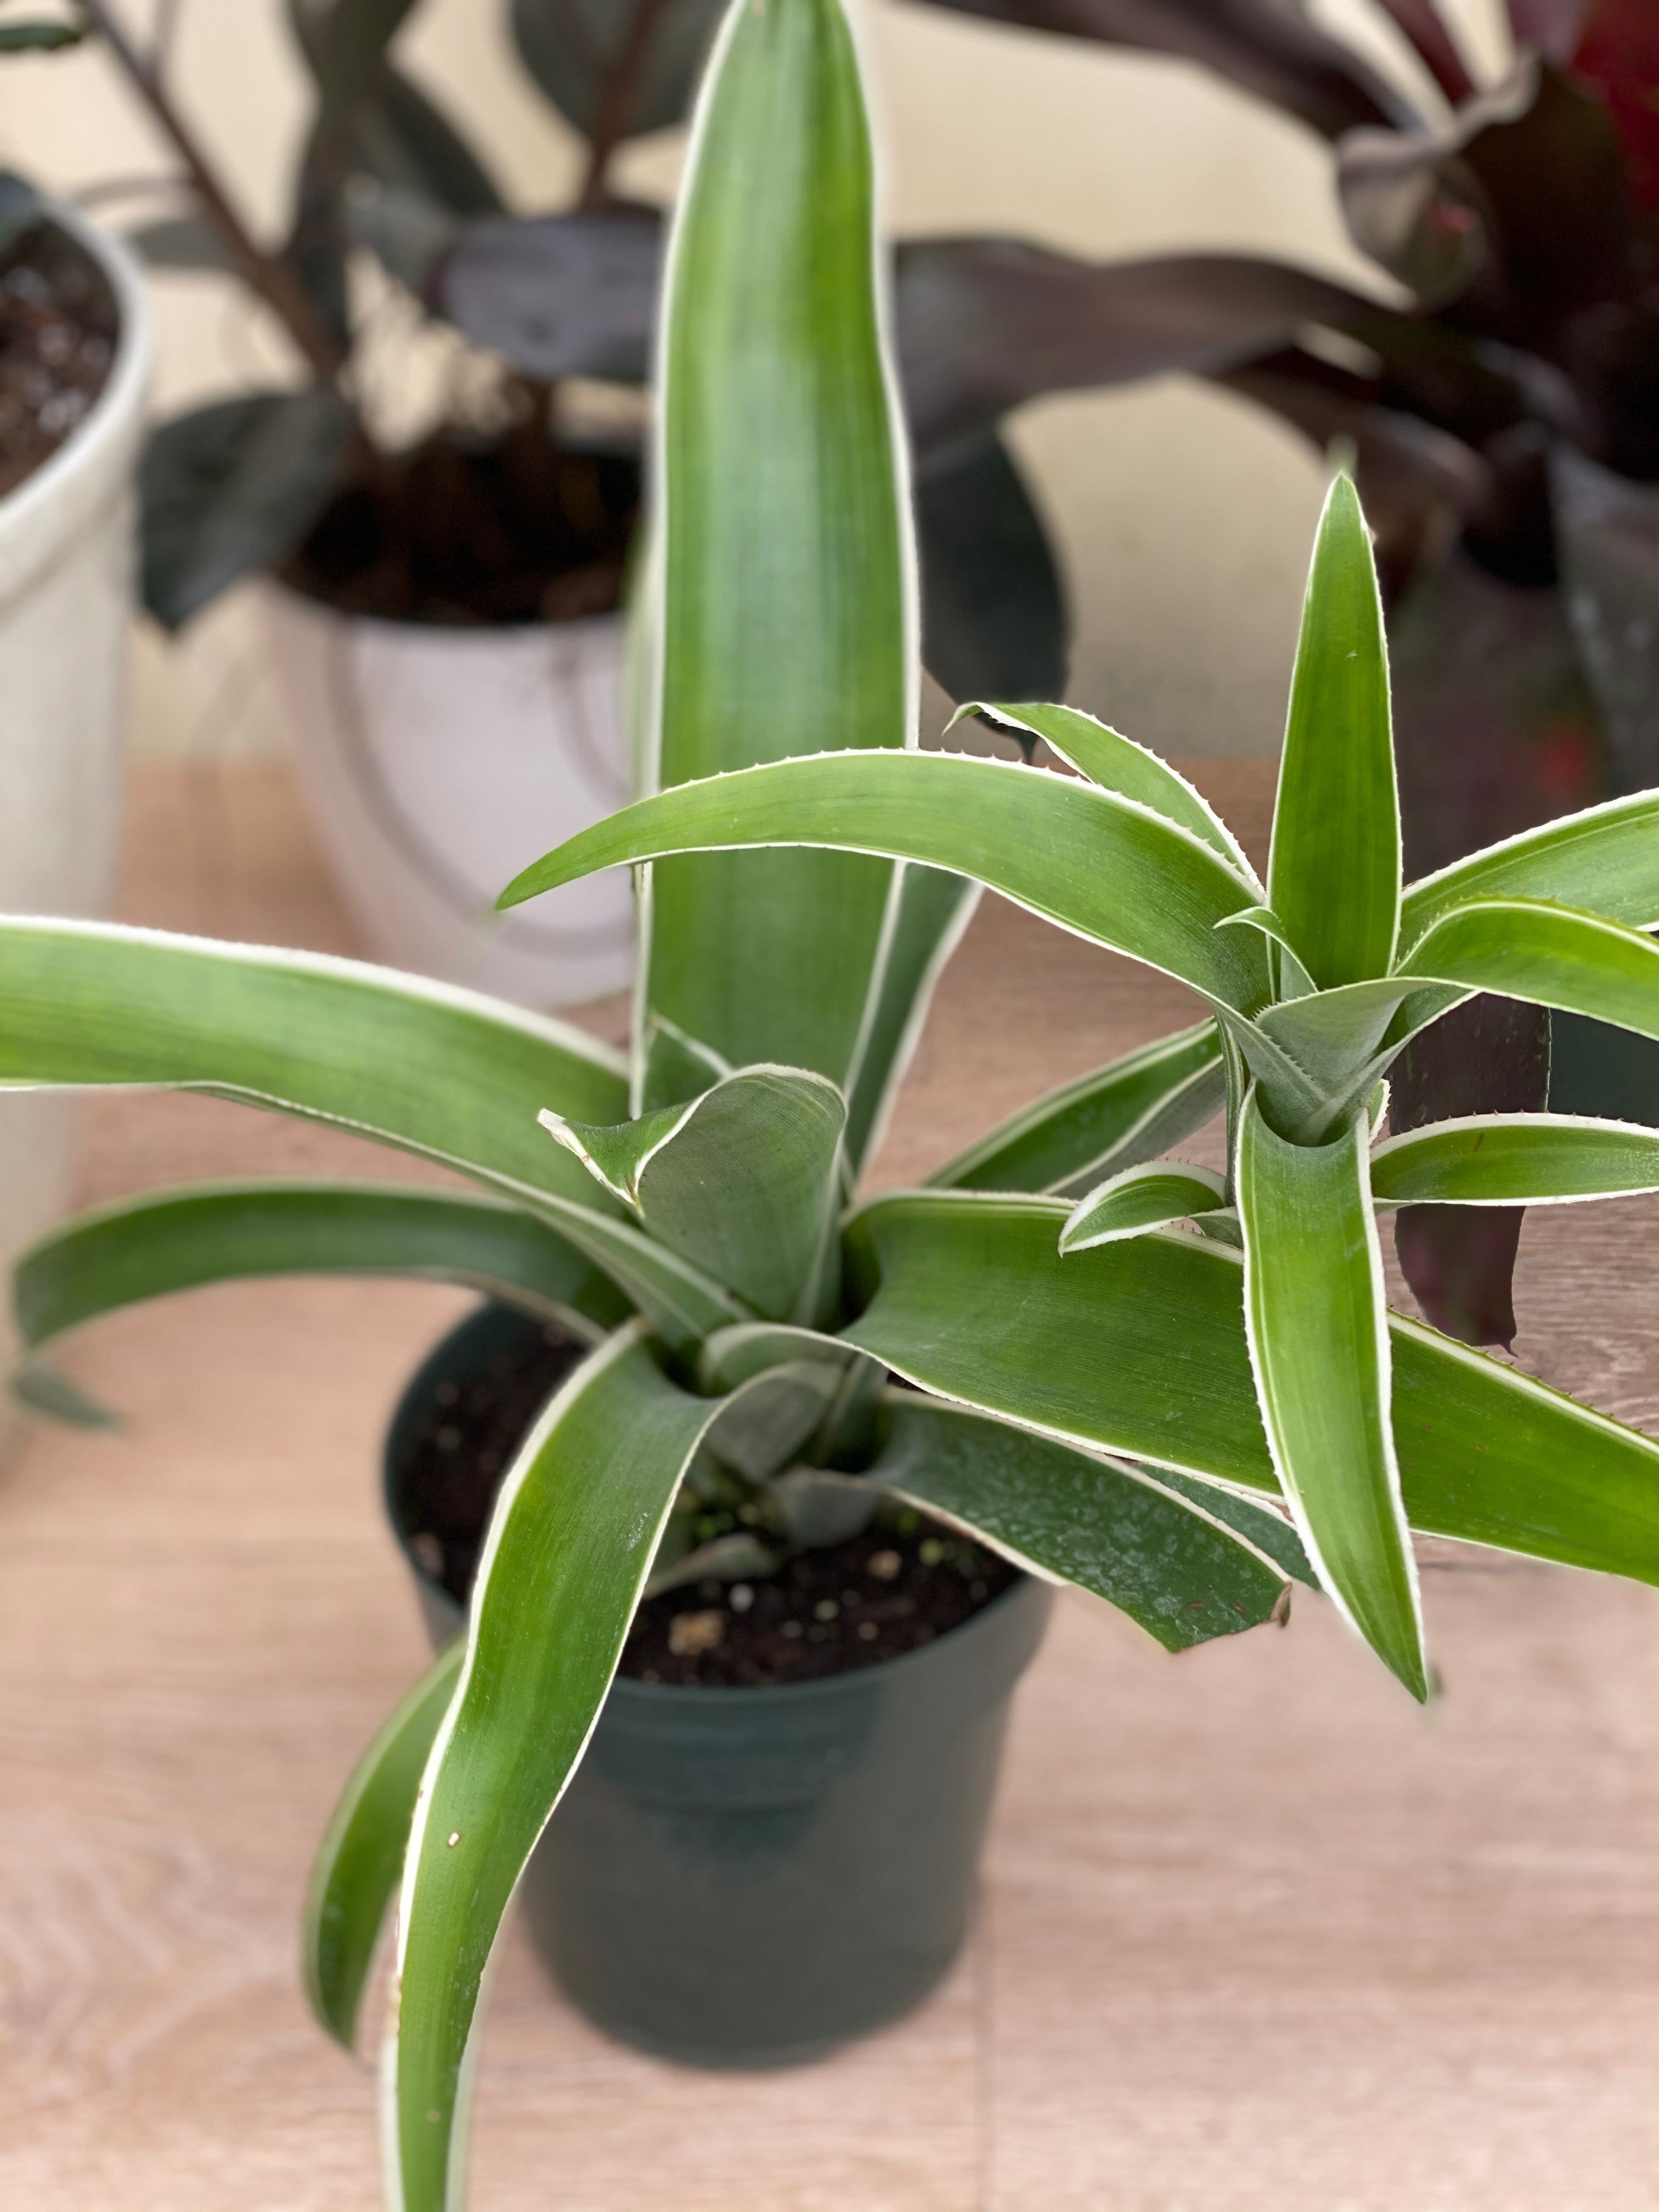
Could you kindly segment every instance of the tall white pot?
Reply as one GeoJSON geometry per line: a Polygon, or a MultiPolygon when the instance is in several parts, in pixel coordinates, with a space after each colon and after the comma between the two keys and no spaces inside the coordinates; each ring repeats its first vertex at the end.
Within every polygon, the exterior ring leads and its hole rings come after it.
{"type": "Polygon", "coordinates": [[[580,1003],[625,987],[632,972],[633,924],[629,884],[615,872],[573,884],[505,916],[491,911],[497,893],[530,860],[625,801],[628,784],[622,710],[623,625],[616,616],[551,625],[472,629],[404,624],[342,615],[275,585],[266,600],[301,778],[342,893],[370,952],[380,960],[544,1009],[580,1003]]]}
{"type": "MultiPolygon", "coordinates": [[[[115,294],[119,319],[116,356],[102,392],[75,434],[0,505],[0,911],[98,917],[107,913],[112,895],[124,775],[125,693],[136,530],[135,475],[152,347],[152,322],[141,278],[131,259],[109,238],[64,210],[52,217],[101,267],[115,294]]],[[[63,1212],[70,1197],[76,1115],[71,1099],[44,1093],[0,1098],[0,1266],[7,1276],[16,1253],[63,1212]]],[[[0,1299],[0,1357],[9,1370],[14,1350],[8,1297],[0,1299]]],[[[10,1398],[0,1387],[0,1441],[10,1433],[10,1398]]]]}

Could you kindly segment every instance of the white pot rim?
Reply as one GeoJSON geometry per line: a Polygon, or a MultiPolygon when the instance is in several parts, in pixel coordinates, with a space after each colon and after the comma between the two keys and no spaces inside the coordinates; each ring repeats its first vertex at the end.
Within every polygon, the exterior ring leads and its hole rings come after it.
{"type": "Polygon", "coordinates": [[[297,589],[278,575],[265,572],[258,580],[261,586],[290,607],[322,623],[409,640],[441,641],[457,650],[498,650],[503,643],[524,639],[544,642],[550,636],[594,636],[612,631],[624,621],[623,609],[561,621],[538,619],[521,622],[453,623],[412,622],[337,607],[329,601],[297,589]]]}
{"type": "Polygon", "coordinates": [[[34,534],[41,511],[72,502],[72,493],[82,479],[100,475],[111,452],[128,437],[141,410],[152,367],[154,327],[141,274],[131,253],[112,237],[72,209],[53,200],[44,203],[45,217],[87,252],[108,279],[116,299],[118,320],[115,355],[108,376],[90,411],[63,445],[0,501],[0,562],[3,562],[16,539],[34,534]]]}

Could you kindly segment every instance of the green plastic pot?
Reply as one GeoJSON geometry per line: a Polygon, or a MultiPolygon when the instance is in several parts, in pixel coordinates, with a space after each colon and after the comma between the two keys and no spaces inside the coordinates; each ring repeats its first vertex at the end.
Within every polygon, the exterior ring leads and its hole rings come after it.
{"type": "MultiPolygon", "coordinates": [[[[520,1893],[538,1943],[568,1996],[603,2030],[649,2051],[703,2067],[765,2067],[802,2062],[900,2016],[918,2003],[947,1972],[967,1930],[1012,1692],[1045,1629],[1053,1593],[1028,1577],[938,1642],[898,1659],[823,1680],[775,1688],[689,1688],[616,1680],[583,1763],[532,1858],[520,1893]]],[[[465,1610],[410,1557],[398,1509],[401,1469],[441,1382],[471,1381],[534,1322],[487,1305],[444,1338],[407,1387],[391,1426],[384,1463],[387,1504],[435,1645],[464,1626],[465,1610]]]]}

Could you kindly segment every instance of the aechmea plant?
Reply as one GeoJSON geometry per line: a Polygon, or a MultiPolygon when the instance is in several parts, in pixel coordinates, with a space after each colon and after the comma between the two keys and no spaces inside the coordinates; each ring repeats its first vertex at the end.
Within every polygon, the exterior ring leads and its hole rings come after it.
{"type": "Polygon", "coordinates": [[[266,1183],[157,1194],[69,1224],[24,1258],[16,1292],[33,1395],[70,1403],[38,1358],[70,1327],[139,1297],[241,1274],[311,1269],[446,1278],[568,1320],[594,1347],[536,1420],[496,1500],[463,1640],[441,1656],[371,1745],[324,1839],[307,1917],[307,1978],[325,2026],[351,2040],[385,1910],[398,1896],[393,2025],[383,2072],[391,2203],[443,2212],[462,2195],[464,2112],[483,1978],[503,1909],[594,1728],[641,1590],[667,1571],[681,1485],[724,1468],[790,1512],[874,1493],[934,1510],[1019,1563],[1115,1603],[1171,1650],[1283,1617],[1291,1578],[1317,1576],[1413,1692],[1428,1686],[1408,1527],[1659,1583],[1659,1445],[1383,1307],[1373,1208],[1425,1195],[1491,1203],[1659,1187],[1659,1137],[1540,1116],[1435,1129],[1372,1148],[1389,1062],[1418,1026],[1487,986],[1659,1027],[1659,954],[1637,930],[1659,915],[1658,799],[1626,800],[1401,892],[1384,665],[1369,551],[1352,491],[1338,485],[1315,563],[1268,884],[1193,789],[1148,753],[1064,708],[996,709],[1070,759],[1078,776],[916,750],[910,507],[884,332],[870,149],[857,58],[838,0],[738,0],[725,22],[701,99],[666,283],[654,527],[639,605],[645,762],[659,793],[526,874],[515,898],[598,865],[646,860],[635,1048],[626,1061],[568,1028],[469,994],[344,962],[58,921],[0,921],[0,1080],[13,1085],[184,1085],[341,1125],[459,1170],[466,1190],[266,1183]],[[977,880],[1192,986],[1194,1024],[1036,1103],[917,1189],[860,1202],[857,1181],[977,880]],[[1233,1166],[1221,1179],[1150,1164],[1225,1106],[1233,1166]]]}
{"type": "MultiPolygon", "coordinates": [[[[1651,1470],[1655,1448],[1505,1369],[1388,1312],[1378,1247],[1377,1210],[1423,1200],[1487,1206],[1577,1200],[1659,1188],[1659,1136],[1630,1125],[1540,1113],[1435,1122],[1385,1139],[1388,1068],[1416,1035],[1483,989],[1659,1036],[1659,948],[1643,932],[1659,921],[1659,793],[1617,800],[1504,842],[1403,890],[1386,653],[1370,544],[1352,484],[1339,476],[1326,506],[1307,589],[1265,886],[1224,825],[1173,769],[1091,718],[1060,706],[1000,705],[969,709],[1045,742],[1076,775],[954,754],[849,752],[756,767],[648,797],[532,866],[503,896],[511,905],[598,866],[756,846],[823,848],[962,871],[1069,931],[1183,981],[1210,1008],[1210,1023],[1133,1061],[1144,1127],[1193,1088],[1205,1052],[1225,1073],[1228,1172],[1146,1164],[1133,1137],[1080,1198],[884,1200],[855,1216],[850,1232],[864,1310],[842,1334],[927,1389],[1072,1442],[1154,1461],[1213,1483],[1278,1487],[1332,1599],[1414,1695],[1431,1685],[1410,1527],[1514,1543],[1540,1503],[1525,1504],[1547,1427],[1559,1498],[1600,1521],[1612,1450],[1651,1470]],[[1516,1522],[1449,1528],[1446,1453],[1486,1468],[1516,1522]]],[[[1024,1161],[1009,1141],[940,1179],[1066,1191],[1078,1181],[1076,1159],[1024,1161]]]]}

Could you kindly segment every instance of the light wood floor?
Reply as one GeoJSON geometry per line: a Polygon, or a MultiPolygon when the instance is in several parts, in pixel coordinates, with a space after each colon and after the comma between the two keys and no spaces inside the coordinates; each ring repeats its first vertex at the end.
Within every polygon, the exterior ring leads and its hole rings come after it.
{"type": "MultiPolygon", "coordinates": [[[[682,2072],[613,2048],[564,2008],[515,1931],[498,1982],[475,2141],[479,2212],[1652,2212],[1659,2196],[1659,1595],[1444,1548],[1425,1579],[1434,1646],[1449,1694],[1421,1716],[1304,1596],[1291,1625],[1170,1660],[1105,1610],[1071,1600],[1020,1696],[977,1933],[957,1972],[918,2017],[811,2070],[749,2079],[682,2072]]],[[[0,1482],[0,2204],[18,2212],[365,2212],[377,2203],[372,2083],[310,2027],[295,1984],[295,1918],[313,1840],[356,1750],[423,1659],[412,1601],[375,1506],[376,1439],[399,1380],[464,1301],[421,1287],[246,1285],[134,1312],[87,1334],[66,1364],[130,1421],[115,1440],[38,1431],[0,1482]]],[[[1177,991],[988,903],[948,981],[879,1172],[907,1181],[1034,1091],[1191,1016],[1177,991]]],[[[125,909],[134,919],[329,947],[349,943],[280,774],[152,771],[136,790],[125,909]]],[[[1522,1357],[1625,1417],[1659,1427],[1659,1212],[1643,1204],[1531,1216],[1524,1247],[1522,1357]]],[[[101,1100],[88,1115],[87,1196],[199,1174],[379,1165],[356,1143],[198,1099],[101,1100]]],[[[1267,772],[1221,763],[1201,773],[1249,836],[1260,837],[1267,772]]]]}

